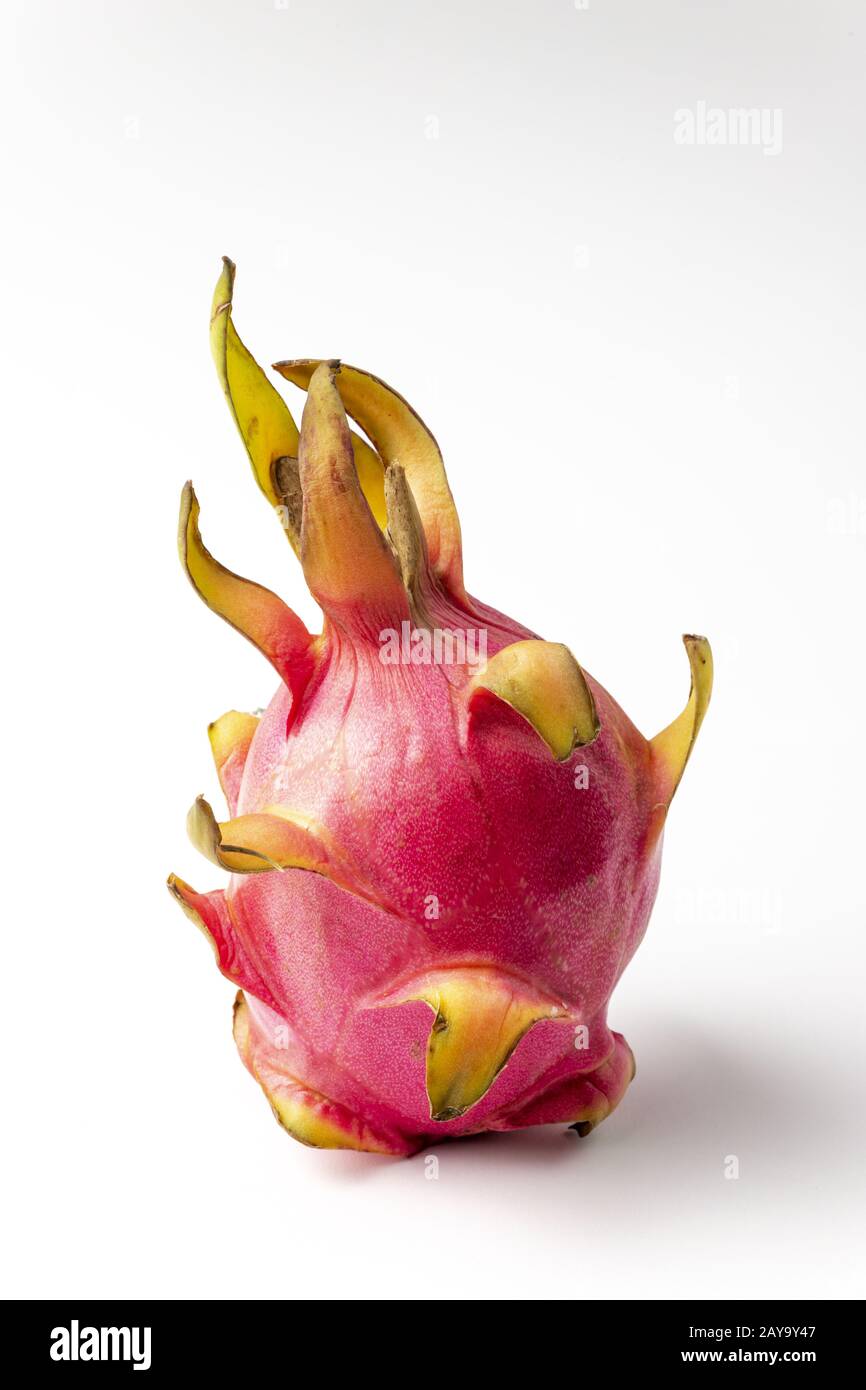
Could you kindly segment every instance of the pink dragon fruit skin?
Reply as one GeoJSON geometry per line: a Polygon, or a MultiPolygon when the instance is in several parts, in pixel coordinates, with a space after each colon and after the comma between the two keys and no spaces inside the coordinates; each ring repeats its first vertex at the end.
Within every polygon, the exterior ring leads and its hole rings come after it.
{"type": "Polygon", "coordinates": [[[322,636],[313,637],[278,597],[222,568],[200,542],[197,501],[188,483],[181,508],[180,550],[189,577],[207,603],[260,647],[281,676],[280,686],[262,719],[232,711],[212,725],[209,735],[230,818],[220,824],[201,797],[189,814],[190,837],[229,876],[226,888],[200,894],[172,875],[170,891],[212,941],[220,970],[238,987],[234,1027],[239,1052],[285,1128],[304,1143],[400,1155],[463,1134],[558,1122],[586,1134],[618,1104],[634,1074],[633,1054],[605,1020],[610,992],[644,935],[656,892],[665,817],[709,700],[713,660],[704,638],[684,638],[693,678],[689,701],[674,722],[649,742],[563,645],[546,642],[465,594],[459,526],[436,442],[403,399],[365,371],[311,359],[278,364],[280,374],[308,391],[300,434],[285,404],[243,346],[230,319],[234,268],[227,260],[214,297],[211,338],[217,369],[262,491],[279,512],[324,617],[322,636]],[[349,431],[347,410],[371,442],[349,431]]]}

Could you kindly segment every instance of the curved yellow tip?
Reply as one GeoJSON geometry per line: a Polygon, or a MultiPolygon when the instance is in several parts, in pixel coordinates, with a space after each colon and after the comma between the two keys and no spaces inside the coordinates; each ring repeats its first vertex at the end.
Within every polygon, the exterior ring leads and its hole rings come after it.
{"type": "MultiPolygon", "coordinates": [[[[239,337],[232,321],[232,301],[236,266],[224,256],[223,268],[213,295],[210,323],[211,350],[223,390],[247,451],[257,483],[273,507],[284,506],[284,500],[275,482],[274,467],[283,456],[297,457],[299,433],[288,407],[239,337]]],[[[289,540],[297,546],[297,535],[286,525],[289,540]]]]}
{"type": "Polygon", "coordinates": [[[470,710],[476,703],[481,691],[487,691],[514,708],[528,721],[559,761],[567,759],[576,747],[590,743],[597,737],[600,727],[592,694],[579,665],[566,645],[535,639],[528,639],[516,642],[500,650],[469,684],[470,710]]]}
{"type": "Polygon", "coordinates": [[[713,681],[713,660],[710,645],[705,637],[684,634],[683,640],[689,660],[691,675],[690,693],[685,708],[675,720],[649,741],[653,766],[660,798],[666,806],[670,804],[693,748],[711,697],[713,681]]]}

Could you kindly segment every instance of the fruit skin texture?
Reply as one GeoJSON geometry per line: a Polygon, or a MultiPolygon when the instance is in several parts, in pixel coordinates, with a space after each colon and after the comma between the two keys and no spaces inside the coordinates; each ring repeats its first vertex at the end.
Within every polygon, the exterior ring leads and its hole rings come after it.
{"type": "Polygon", "coordinates": [[[713,663],[706,639],[686,637],[693,686],[684,711],[649,741],[563,645],[543,641],[516,622],[468,596],[463,584],[459,525],[435,439],[403,399],[365,371],[310,359],[278,364],[277,371],[307,392],[300,433],[281,397],[238,339],[230,314],[235,269],[227,260],[214,297],[210,337],[220,379],[261,489],[278,513],[324,616],[322,635],[313,637],[277,596],[223,569],[203,547],[192,485],[184,489],[179,537],[182,562],[203,599],[258,646],[280,675],[280,686],[261,718],[232,711],[210,727],[211,745],[230,817],[220,824],[202,797],[189,812],[189,834],[203,853],[229,875],[226,888],[201,894],[173,875],[168,885],[184,910],[210,938],[221,972],[237,986],[233,1032],[242,1058],[288,1132],[307,1144],[403,1155],[448,1137],[548,1123],[569,1124],[584,1135],[616,1107],[635,1072],[630,1048],[605,1022],[611,990],[643,937],[657,890],[664,819],[709,701],[713,663]],[[371,443],[349,430],[347,410],[371,443]]]}

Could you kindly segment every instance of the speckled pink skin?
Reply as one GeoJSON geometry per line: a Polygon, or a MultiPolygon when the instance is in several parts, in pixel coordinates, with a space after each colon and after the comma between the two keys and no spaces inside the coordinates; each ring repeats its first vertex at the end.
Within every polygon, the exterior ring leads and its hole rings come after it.
{"type": "MultiPolygon", "coordinates": [[[[645,932],[659,877],[660,835],[653,831],[654,790],[648,743],[602,687],[588,677],[602,728],[596,740],[559,763],[520,714],[493,697],[469,714],[459,692],[471,672],[462,667],[382,665],[375,645],[346,639],[331,625],[316,675],[293,713],[288,688],[281,686],[259,725],[248,754],[232,815],[283,805],[324,825],[359,872],[378,905],[303,869],[232,877],[226,894],[208,893],[211,932],[225,949],[246,992],[259,1061],[291,1075],[385,1136],[394,1151],[410,1152],[432,1141],[482,1130],[581,1120],[603,1094],[613,1109],[634,1073],[631,1052],[606,1025],[607,999],[645,932]],[[432,1013],[423,1000],[383,1008],[380,1001],[425,971],[486,964],[557,1000],[569,1018],[543,1018],[526,1033],[486,1094],[458,1119],[434,1121],[425,1088],[425,1054],[432,1013]],[[586,1024],[585,1047],[575,1047],[577,1024],[586,1024]],[[588,768],[588,787],[575,786],[579,767],[588,768]],[[438,919],[426,915],[431,894],[439,903],[438,919]]],[[[451,628],[486,625],[490,653],[531,633],[490,610],[463,611],[440,598],[438,620],[451,628]]]]}

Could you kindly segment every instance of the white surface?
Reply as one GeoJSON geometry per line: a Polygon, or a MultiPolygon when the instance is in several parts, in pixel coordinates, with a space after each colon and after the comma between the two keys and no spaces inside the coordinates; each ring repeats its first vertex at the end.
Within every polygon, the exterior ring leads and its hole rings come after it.
{"type": "Polygon", "coordinates": [[[2,7],[10,31],[2,93],[6,142],[3,537],[5,612],[3,1265],[6,1294],[41,1296],[501,1297],[863,1295],[864,619],[866,492],[863,451],[864,24],[856,3],[557,3],[232,2],[43,4],[2,7]],[[225,563],[279,590],[312,622],[316,612],[278,528],[257,493],[213,376],[205,335],[209,298],[223,251],[237,259],[236,323],[260,359],[333,353],[371,368],[407,394],[441,439],[463,521],[470,588],[552,638],[564,640],[649,734],[680,710],[688,684],[680,632],[706,631],[717,655],[714,702],[670,819],[662,888],[649,933],[609,1010],[637,1053],[638,1078],[617,1114],[586,1142],[547,1131],[437,1149],[438,1167],[306,1151],[283,1136],[237,1057],[228,1031],[232,991],[163,888],[170,868],[208,888],[216,876],[185,841],[184,812],[198,790],[217,796],[204,725],[224,709],[265,704],[274,686],[267,664],[197,602],[176,564],[174,526],[180,483],[195,478],[209,545],[225,563]],[[673,112],[702,102],[783,110],[783,149],[676,145],[673,112]],[[726,1155],[739,1158],[739,1180],[724,1179],[726,1155]]]}

